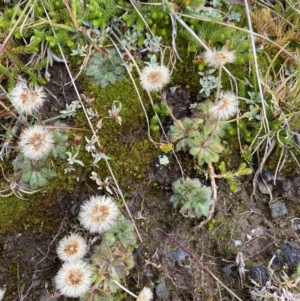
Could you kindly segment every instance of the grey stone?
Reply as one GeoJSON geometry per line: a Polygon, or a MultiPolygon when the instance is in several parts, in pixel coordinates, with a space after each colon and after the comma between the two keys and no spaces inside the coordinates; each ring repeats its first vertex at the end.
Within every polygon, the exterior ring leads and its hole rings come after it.
{"type": "Polygon", "coordinates": [[[258,181],[258,190],[263,194],[270,194],[268,193],[272,192],[273,188],[272,184],[267,184],[267,185],[262,181],[258,181]]]}
{"type": "Polygon", "coordinates": [[[269,272],[267,268],[261,265],[254,267],[250,269],[250,278],[254,280],[257,283],[264,286],[270,279],[269,274],[269,272]]]}
{"type": "Polygon", "coordinates": [[[156,295],[160,298],[164,300],[169,298],[170,293],[168,289],[164,280],[163,280],[157,285],[156,285],[155,289],[156,295]]]}
{"type": "Polygon", "coordinates": [[[300,262],[300,248],[298,248],[294,246],[289,243],[284,243],[280,245],[279,248],[283,253],[283,255],[284,259],[289,267],[296,268],[300,262]]]}
{"type": "Polygon", "coordinates": [[[270,210],[271,208],[271,214],[273,218],[275,218],[279,217],[288,213],[287,207],[286,206],[284,202],[280,201],[275,201],[277,202],[271,202],[269,205],[270,210]]]}
{"type": "Polygon", "coordinates": [[[182,249],[180,248],[178,248],[172,252],[169,256],[169,259],[172,261],[181,261],[185,259],[190,255],[182,249]]]}

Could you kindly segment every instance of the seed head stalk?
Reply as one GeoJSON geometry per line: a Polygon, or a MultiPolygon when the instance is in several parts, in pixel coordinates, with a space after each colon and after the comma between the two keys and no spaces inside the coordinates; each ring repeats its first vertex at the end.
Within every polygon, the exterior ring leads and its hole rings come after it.
{"type": "Polygon", "coordinates": [[[161,97],[165,106],[168,111],[169,114],[171,118],[178,128],[179,128],[183,131],[185,132],[186,131],[182,124],[179,121],[174,115],[171,109],[167,103],[166,98],[163,94],[164,93],[161,93],[161,97]]]}
{"type": "Polygon", "coordinates": [[[220,92],[221,81],[222,71],[223,67],[221,66],[219,66],[218,73],[218,82],[217,89],[215,97],[214,104],[216,105],[218,101],[220,92]]]}

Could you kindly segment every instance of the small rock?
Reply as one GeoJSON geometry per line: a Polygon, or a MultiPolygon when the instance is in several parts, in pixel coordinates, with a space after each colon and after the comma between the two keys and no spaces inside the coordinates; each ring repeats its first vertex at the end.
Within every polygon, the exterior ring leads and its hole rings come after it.
{"type": "Polygon", "coordinates": [[[70,209],[71,212],[73,216],[77,216],[77,215],[79,211],[80,207],[78,203],[74,203],[74,205],[73,203],[70,209]]]}
{"type": "Polygon", "coordinates": [[[153,278],[154,276],[155,275],[151,272],[147,271],[145,273],[145,277],[149,278],[153,278]]]}
{"type": "Polygon", "coordinates": [[[238,273],[237,266],[234,264],[229,264],[222,268],[222,269],[224,276],[224,278],[228,278],[230,275],[236,278],[238,277],[238,273]]]}
{"type": "Polygon", "coordinates": [[[260,193],[268,195],[266,194],[270,194],[270,191],[271,193],[273,189],[273,185],[271,184],[266,184],[262,181],[258,181],[258,189],[260,192],[260,193]]]}
{"type": "Polygon", "coordinates": [[[284,243],[279,246],[279,248],[282,252],[283,250],[283,256],[288,266],[291,267],[296,268],[300,262],[300,249],[293,246],[289,243],[284,243]]]}
{"type": "Polygon", "coordinates": [[[275,201],[277,202],[271,202],[269,205],[270,210],[271,208],[271,214],[273,218],[275,218],[279,217],[288,213],[287,207],[286,206],[284,202],[280,201],[275,201]]]}
{"type": "Polygon", "coordinates": [[[300,221],[298,220],[297,220],[293,223],[293,227],[294,231],[300,231],[300,221]]]}
{"type": "Polygon", "coordinates": [[[164,300],[169,298],[170,293],[168,289],[164,280],[162,280],[157,286],[156,284],[155,290],[156,294],[159,298],[164,299],[164,300]]]}
{"type": "Polygon", "coordinates": [[[243,242],[241,241],[243,240],[237,239],[239,240],[234,240],[234,244],[236,248],[237,247],[241,246],[243,242]]]}
{"type": "Polygon", "coordinates": [[[274,269],[281,269],[283,265],[283,261],[284,261],[282,256],[276,251],[274,252],[272,252],[273,257],[274,256],[272,261],[271,268],[274,269]]]}
{"type": "Polygon", "coordinates": [[[251,235],[247,234],[246,237],[248,241],[252,239],[253,237],[251,235]]]}
{"type": "Polygon", "coordinates": [[[250,277],[257,283],[264,286],[270,279],[269,274],[269,272],[267,268],[261,265],[255,267],[250,269],[250,277]]]}
{"type": "Polygon", "coordinates": [[[169,256],[169,259],[172,261],[181,261],[186,259],[189,255],[189,254],[182,249],[180,248],[178,248],[172,252],[169,256]]]}
{"type": "Polygon", "coordinates": [[[1,288],[0,289],[0,300],[3,300],[6,290],[6,286],[5,286],[1,288]]]}
{"type": "Polygon", "coordinates": [[[263,235],[264,234],[264,230],[261,228],[259,227],[255,229],[251,229],[251,231],[250,231],[252,236],[255,237],[259,237],[263,235]]]}
{"type": "Polygon", "coordinates": [[[274,179],[274,173],[270,170],[262,170],[261,173],[262,178],[267,182],[268,182],[274,179]]]}
{"type": "Polygon", "coordinates": [[[32,280],[32,286],[34,287],[38,286],[42,283],[42,279],[40,278],[36,275],[35,275],[32,280]]]}

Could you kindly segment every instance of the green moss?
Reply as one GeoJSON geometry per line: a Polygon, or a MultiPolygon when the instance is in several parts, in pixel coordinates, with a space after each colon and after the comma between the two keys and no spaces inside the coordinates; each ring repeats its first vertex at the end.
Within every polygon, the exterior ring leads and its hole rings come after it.
{"type": "MultiPolygon", "coordinates": [[[[101,144],[105,150],[106,155],[110,158],[110,163],[120,185],[127,190],[131,190],[138,181],[142,179],[148,165],[150,164],[154,157],[158,155],[160,151],[149,139],[147,132],[147,126],[145,117],[143,113],[142,107],[130,80],[126,80],[118,82],[103,89],[99,86],[95,86],[94,81],[86,80],[82,83],[85,95],[93,94],[95,98],[93,104],[94,110],[98,112],[100,117],[107,117],[113,103],[116,99],[123,105],[120,114],[122,118],[122,126],[112,119],[104,119],[102,127],[99,133],[99,139],[101,144]]],[[[83,112],[79,112],[76,117],[76,123],[82,127],[88,128],[87,122],[83,112]]],[[[109,175],[105,162],[102,159],[98,164],[100,172],[98,176],[105,177],[109,175]]],[[[84,161],[87,168],[93,158],[87,153],[82,150],[80,159],[84,161]]],[[[147,111],[153,111],[147,100],[147,96],[142,93],[143,101],[147,111]]],[[[94,120],[94,127],[99,120],[94,120]]],[[[91,134],[85,135],[90,138],[91,134]]]]}
{"type": "MultiPolygon", "coordinates": [[[[241,226],[237,225],[235,221],[229,218],[220,214],[216,214],[218,215],[212,220],[213,226],[213,230],[208,232],[209,238],[210,241],[218,246],[218,248],[221,247],[220,252],[225,255],[230,255],[236,253],[236,248],[234,245],[234,239],[244,238],[244,233],[240,233],[241,226]]],[[[238,212],[245,212],[246,209],[244,204],[240,203],[235,207],[238,212]]],[[[208,230],[210,230],[210,224],[208,224],[208,230]]],[[[239,222],[240,224],[240,219],[239,222]]]]}
{"type": "MultiPolygon", "coordinates": [[[[76,180],[77,175],[66,175],[60,170],[57,170],[57,176],[46,184],[46,186],[36,193],[31,195],[23,193],[22,196],[24,199],[17,198],[14,194],[5,198],[1,198],[0,207],[0,233],[3,234],[9,232],[22,232],[26,230],[31,230],[34,234],[43,231],[51,232],[56,231],[61,222],[61,217],[56,216],[61,210],[57,203],[59,198],[67,194],[68,191],[75,193],[81,189],[78,185],[77,178],[76,180]]],[[[5,187],[10,184],[4,181],[0,181],[0,187],[5,187]]],[[[62,168],[61,165],[57,165],[60,169],[62,168]]],[[[6,176],[9,176],[8,172],[6,171],[6,176]]]]}
{"type": "Polygon", "coordinates": [[[153,182],[148,186],[147,195],[146,193],[147,198],[152,199],[164,199],[165,197],[165,193],[161,188],[159,184],[155,182],[153,182]]]}
{"type": "Polygon", "coordinates": [[[11,197],[9,198],[4,198],[1,200],[0,207],[0,233],[2,233],[8,231],[6,230],[19,228],[17,224],[21,224],[22,220],[22,217],[27,210],[25,209],[28,209],[29,203],[23,200],[19,199],[15,197],[11,197]]]}
{"type": "MultiPolygon", "coordinates": [[[[110,163],[118,181],[126,195],[141,181],[147,168],[153,159],[161,151],[148,139],[146,120],[143,114],[143,110],[130,81],[126,80],[102,89],[87,80],[83,85],[86,96],[93,92],[95,96],[94,107],[101,117],[108,116],[108,112],[114,100],[119,100],[122,104],[122,123],[121,127],[114,119],[104,119],[102,128],[99,133],[100,141],[105,149],[106,155],[110,157],[110,163]]],[[[63,173],[67,163],[60,159],[51,158],[51,166],[57,174],[55,178],[51,179],[41,191],[32,195],[22,194],[27,200],[19,199],[13,195],[7,198],[3,198],[0,203],[0,233],[11,231],[21,232],[29,228],[32,232],[48,231],[55,231],[58,224],[59,218],[55,219],[55,209],[57,209],[57,200],[71,192],[73,196],[77,192],[89,194],[95,192],[96,184],[89,178],[93,170],[97,172],[102,179],[110,175],[104,160],[100,160],[97,167],[91,166],[93,159],[84,149],[85,141],[84,136],[91,137],[91,132],[77,131],[83,136],[81,149],[78,158],[84,162],[85,166],[75,165],[76,171],[68,174],[63,173]],[[82,190],[81,181],[88,182],[82,190]]],[[[75,121],[77,127],[90,130],[83,112],[79,112],[75,121]]],[[[11,162],[8,160],[2,163],[6,176],[10,177],[13,172],[11,162]]],[[[147,102],[147,98],[144,94],[146,110],[152,111],[151,107],[147,102]]],[[[0,183],[1,188],[10,184],[3,179],[0,183]]]]}

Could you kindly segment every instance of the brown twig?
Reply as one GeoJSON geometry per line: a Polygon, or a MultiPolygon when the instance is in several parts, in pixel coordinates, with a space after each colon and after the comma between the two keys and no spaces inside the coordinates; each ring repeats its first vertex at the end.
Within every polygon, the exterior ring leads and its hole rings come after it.
{"type": "Polygon", "coordinates": [[[212,191],[212,201],[213,199],[212,205],[209,212],[208,217],[197,226],[196,229],[200,229],[203,226],[212,218],[217,200],[217,186],[215,180],[216,178],[220,178],[220,176],[215,174],[214,168],[212,164],[213,163],[208,163],[208,176],[210,180],[212,191]]]}
{"type": "Polygon", "coordinates": [[[209,268],[202,264],[200,260],[197,258],[195,254],[186,248],[185,248],[183,244],[178,241],[173,237],[172,236],[161,229],[158,229],[162,232],[174,243],[182,249],[188,254],[189,254],[192,259],[204,270],[218,282],[229,294],[235,298],[240,301],[244,301],[241,299],[229,288],[216,276],[213,273],[209,268]]]}

